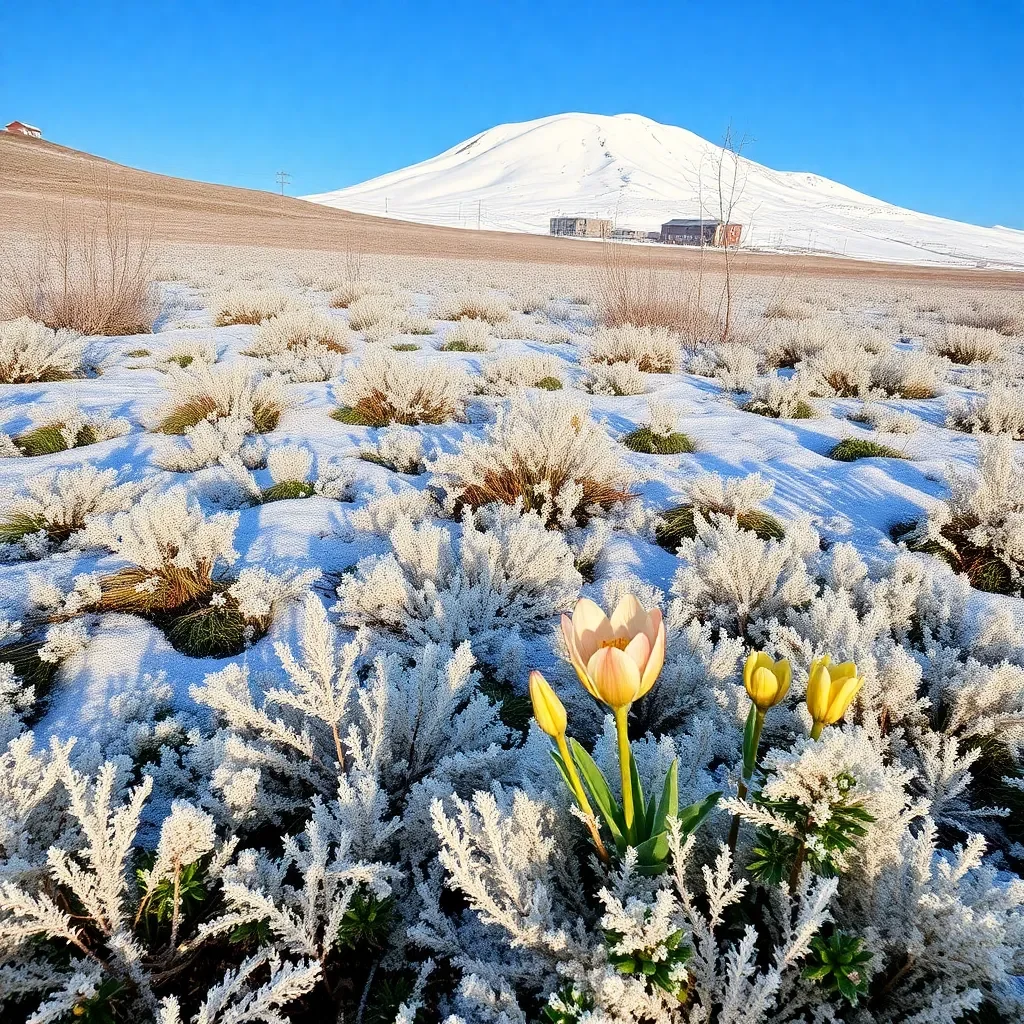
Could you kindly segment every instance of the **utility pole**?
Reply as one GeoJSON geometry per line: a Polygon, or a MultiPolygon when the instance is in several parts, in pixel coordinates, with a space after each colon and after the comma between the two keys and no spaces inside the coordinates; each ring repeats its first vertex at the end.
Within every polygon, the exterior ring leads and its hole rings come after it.
{"type": "Polygon", "coordinates": [[[280,193],[283,197],[285,193],[285,188],[290,182],[291,174],[283,170],[279,170],[276,174],[276,181],[280,187],[280,193]]]}
{"type": "Polygon", "coordinates": [[[478,200],[478,220],[477,229],[480,230],[481,226],[481,202],[482,201],[478,200]]]}
{"type": "Polygon", "coordinates": [[[385,214],[389,213],[388,212],[388,208],[389,198],[385,196],[385,214]]]}

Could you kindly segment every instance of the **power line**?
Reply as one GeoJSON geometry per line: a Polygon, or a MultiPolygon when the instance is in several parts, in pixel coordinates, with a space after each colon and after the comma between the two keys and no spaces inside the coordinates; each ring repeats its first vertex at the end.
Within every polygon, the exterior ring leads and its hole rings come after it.
{"type": "Polygon", "coordinates": [[[285,193],[285,187],[290,184],[290,180],[291,176],[289,172],[279,170],[276,174],[275,179],[280,188],[280,193],[283,197],[285,193]]]}

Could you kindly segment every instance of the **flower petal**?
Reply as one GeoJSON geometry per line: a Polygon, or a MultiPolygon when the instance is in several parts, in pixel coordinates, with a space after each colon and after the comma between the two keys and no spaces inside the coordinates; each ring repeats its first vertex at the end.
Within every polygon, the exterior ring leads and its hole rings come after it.
{"type": "Polygon", "coordinates": [[[614,647],[605,647],[597,651],[588,662],[587,673],[593,682],[600,700],[613,708],[625,707],[636,699],[640,686],[640,673],[635,662],[623,652],[614,647]]]}
{"type": "Polygon", "coordinates": [[[636,635],[625,648],[624,653],[633,660],[642,675],[651,652],[651,645],[645,633],[641,632],[636,635]]]}
{"type": "Polygon", "coordinates": [[[642,674],[640,692],[638,696],[642,696],[650,690],[659,676],[664,664],[666,645],[666,631],[659,612],[658,628],[653,646],[642,674]]]}
{"type": "Polygon", "coordinates": [[[841,720],[846,713],[851,702],[861,688],[863,680],[859,677],[855,676],[844,680],[836,691],[830,704],[827,715],[824,720],[826,725],[831,725],[841,720]]]}
{"type": "Polygon", "coordinates": [[[592,600],[582,597],[574,607],[571,620],[578,654],[582,661],[586,663],[603,642],[613,639],[614,631],[604,611],[592,600]]]}
{"type": "Polygon", "coordinates": [[[634,595],[628,594],[620,599],[610,618],[610,623],[615,637],[632,637],[646,630],[648,616],[646,611],[634,595]]]}

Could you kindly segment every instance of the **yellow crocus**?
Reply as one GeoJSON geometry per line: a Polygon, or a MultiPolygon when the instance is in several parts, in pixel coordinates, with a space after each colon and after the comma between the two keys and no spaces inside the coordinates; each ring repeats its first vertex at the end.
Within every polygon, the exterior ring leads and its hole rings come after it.
{"type": "Polygon", "coordinates": [[[774,707],[784,699],[789,689],[792,676],[791,667],[787,658],[776,662],[764,652],[752,652],[745,661],[743,675],[745,689],[751,700],[762,713],[774,707]]]}
{"type": "Polygon", "coordinates": [[[849,662],[833,665],[830,656],[826,655],[814,660],[811,665],[807,690],[807,706],[813,722],[811,736],[817,740],[825,726],[835,724],[843,718],[852,701],[861,688],[864,681],[857,674],[855,663],[849,662]]]}
{"type": "Polygon", "coordinates": [[[564,706],[549,684],[539,671],[531,671],[529,678],[529,692],[533,708],[534,716],[541,730],[554,739],[565,735],[567,724],[567,714],[564,706]]]}
{"type": "Polygon", "coordinates": [[[585,598],[578,601],[571,616],[562,615],[562,630],[571,663],[584,687],[593,696],[615,710],[628,706],[651,689],[664,664],[666,637],[660,610],[644,608],[633,595],[625,595],[609,617],[595,602],[585,598]]]}
{"type": "Polygon", "coordinates": [[[528,687],[535,718],[541,730],[554,739],[569,779],[570,787],[587,820],[587,825],[600,858],[607,863],[609,856],[599,834],[596,819],[568,747],[566,738],[567,716],[564,706],[543,675],[535,670],[530,673],[528,687]]]}

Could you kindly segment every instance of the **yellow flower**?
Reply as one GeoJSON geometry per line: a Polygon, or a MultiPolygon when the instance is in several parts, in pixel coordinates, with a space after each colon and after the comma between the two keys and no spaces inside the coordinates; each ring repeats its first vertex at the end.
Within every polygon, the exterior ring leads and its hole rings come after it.
{"type": "Polygon", "coordinates": [[[622,598],[609,618],[597,604],[585,598],[578,601],[571,616],[562,615],[562,630],[571,662],[583,686],[595,697],[614,709],[626,707],[651,689],[663,666],[665,654],[665,630],[660,609],[646,610],[634,596],[628,595],[622,598]]]}
{"type": "Polygon", "coordinates": [[[792,675],[789,661],[785,659],[775,662],[764,652],[752,652],[745,661],[743,673],[744,686],[751,700],[762,714],[783,700],[789,689],[792,675]]]}
{"type": "Polygon", "coordinates": [[[564,706],[549,684],[540,672],[535,670],[530,673],[528,686],[535,719],[542,731],[554,739],[565,735],[567,724],[567,716],[564,706]]]}
{"type": "Polygon", "coordinates": [[[812,734],[816,737],[824,726],[835,724],[843,718],[851,702],[861,688],[863,681],[857,674],[855,663],[851,661],[832,666],[830,656],[826,655],[812,661],[807,690],[807,706],[814,723],[812,734]]]}

